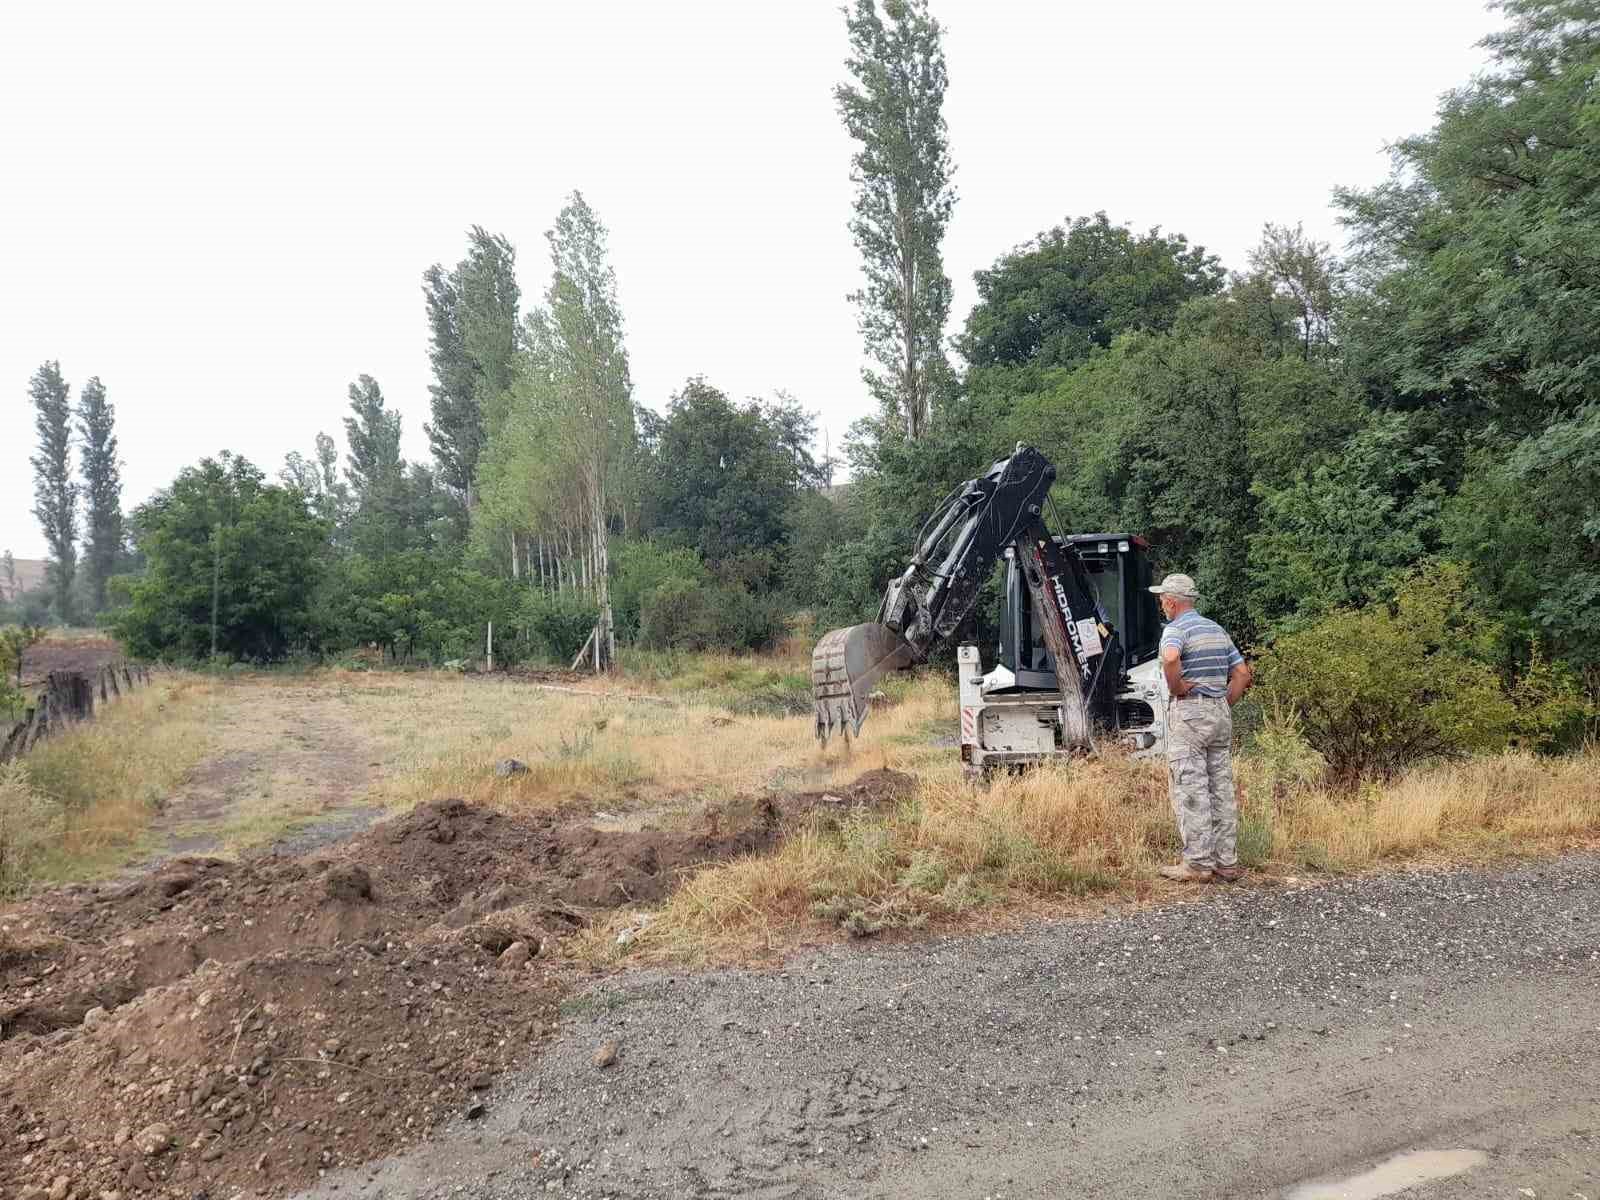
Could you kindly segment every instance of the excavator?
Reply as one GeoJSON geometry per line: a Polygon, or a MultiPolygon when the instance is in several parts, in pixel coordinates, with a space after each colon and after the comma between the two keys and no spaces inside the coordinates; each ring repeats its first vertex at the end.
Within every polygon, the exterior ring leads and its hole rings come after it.
{"type": "Polygon", "coordinates": [[[832,733],[857,737],[869,713],[875,687],[888,672],[917,666],[962,628],[999,561],[1006,562],[997,662],[987,673],[976,644],[957,646],[961,758],[970,777],[1090,752],[1096,736],[1118,740],[1137,755],[1161,753],[1165,743],[1163,680],[1157,655],[1162,617],[1151,584],[1150,548],[1140,536],[1112,533],[1055,535],[1042,519],[1057,469],[1038,449],[1018,443],[1013,453],[953,490],[927,520],[907,568],[888,584],[875,621],[830,631],[815,646],[812,669],[817,738],[825,745],[832,733]]]}

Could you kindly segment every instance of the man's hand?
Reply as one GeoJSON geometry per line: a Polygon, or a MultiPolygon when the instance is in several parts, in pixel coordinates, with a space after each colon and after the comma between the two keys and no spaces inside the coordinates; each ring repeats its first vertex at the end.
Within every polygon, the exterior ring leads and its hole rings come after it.
{"type": "Polygon", "coordinates": [[[1230,706],[1235,705],[1253,683],[1253,673],[1248,664],[1242,662],[1230,670],[1228,678],[1227,699],[1230,706]]]}

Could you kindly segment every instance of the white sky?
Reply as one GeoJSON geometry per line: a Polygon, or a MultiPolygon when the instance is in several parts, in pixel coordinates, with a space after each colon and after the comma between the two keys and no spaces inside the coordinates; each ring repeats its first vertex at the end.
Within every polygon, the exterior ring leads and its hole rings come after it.
{"type": "MultiPolygon", "coordinates": [[[[341,435],[348,381],[370,372],[404,415],[407,456],[426,457],[428,363],[420,275],[431,262],[459,260],[472,222],[510,236],[526,299],[547,284],[544,233],[570,189],[581,188],[609,227],[638,400],[659,407],[693,373],[738,397],[789,389],[839,438],[866,407],[854,313],[843,297],[858,283],[848,232],[850,148],[830,98],[847,50],[835,0],[545,3],[53,3],[0,8],[0,549],[43,558],[44,543],[31,513],[32,412],[25,385],[40,361],[56,357],[74,388],[98,373],[116,406],[128,509],[204,454],[232,448],[275,475],[287,450],[309,452],[318,429],[341,435]]],[[[1295,222],[1338,244],[1329,190],[1375,182],[1387,171],[1384,143],[1431,126],[1436,97],[1483,65],[1474,43],[1501,22],[1476,0],[1042,2],[937,0],[952,80],[946,106],[960,197],[944,248],[958,330],[974,298],[972,272],[1064,217],[1105,209],[1114,220],[1181,231],[1240,268],[1264,221],[1295,222]]]]}

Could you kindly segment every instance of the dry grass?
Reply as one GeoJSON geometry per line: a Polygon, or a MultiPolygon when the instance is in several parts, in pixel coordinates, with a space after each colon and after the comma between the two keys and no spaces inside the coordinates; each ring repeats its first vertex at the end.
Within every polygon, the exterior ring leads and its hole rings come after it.
{"type": "Polygon", "coordinates": [[[669,705],[630,697],[661,694],[660,678],[625,678],[594,684],[612,696],[580,695],[513,680],[468,679],[452,675],[350,676],[338,681],[353,717],[379,734],[401,731],[373,797],[398,809],[443,796],[456,796],[521,811],[580,803],[613,813],[664,806],[689,808],[768,788],[822,788],[846,780],[871,766],[909,766],[938,753],[927,748],[919,730],[951,708],[948,689],[934,681],[911,690],[900,704],[873,716],[871,738],[848,751],[838,740],[820,752],[808,718],[740,714],[701,698],[720,687],[715,660],[707,668],[705,689],[679,691],[669,705]],[[528,772],[506,780],[495,777],[494,764],[510,757],[528,765],[528,772]]]}
{"type": "Polygon", "coordinates": [[[116,864],[137,847],[161,801],[214,746],[208,716],[218,684],[193,675],[164,672],[153,677],[152,685],[99,707],[96,718],[41,742],[0,788],[0,805],[14,822],[18,813],[30,813],[47,824],[49,837],[33,839],[27,854],[13,858],[0,889],[14,889],[29,881],[55,881],[116,864]]]}
{"type": "MultiPolygon", "coordinates": [[[[986,920],[998,906],[1017,908],[1105,892],[1133,898],[1171,892],[1154,878],[1154,868],[1178,855],[1163,765],[1109,755],[1093,761],[1037,770],[978,789],[967,786],[948,761],[921,770],[919,792],[896,810],[805,830],[771,855],[707,869],[689,878],[628,952],[634,956],[698,961],[764,954],[842,930],[859,935],[883,929],[986,920]]],[[[1546,760],[1519,752],[1421,769],[1388,787],[1341,794],[1285,775],[1269,761],[1245,759],[1239,766],[1246,793],[1240,836],[1240,860],[1269,878],[1307,871],[1355,872],[1391,863],[1440,863],[1575,848],[1600,838],[1600,751],[1546,760]]],[[[610,929],[599,929],[583,948],[591,957],[617,956],[610,929]]]]}

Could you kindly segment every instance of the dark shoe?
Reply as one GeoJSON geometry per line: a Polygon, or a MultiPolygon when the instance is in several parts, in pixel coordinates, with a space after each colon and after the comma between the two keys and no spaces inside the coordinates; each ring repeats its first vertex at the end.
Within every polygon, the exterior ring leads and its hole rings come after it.
{"type": "Polygon", "coordinates": [[[1210,869],[1196,868],[1184,862],[1174,866],[1164,866],[1159,869],[1159,873],[1162,877],[1173,881],[1198,883],[1211,881],[1213,874],[1210,869]]]}
{"type": "Polygon", "coordinates": [[[1244,869],[1238,865],[1224,866],[1219,865],[1212,868],[1212,873],[1216,878],[1229,883],[1235,882],[1243,877],[1244,869]]]}

